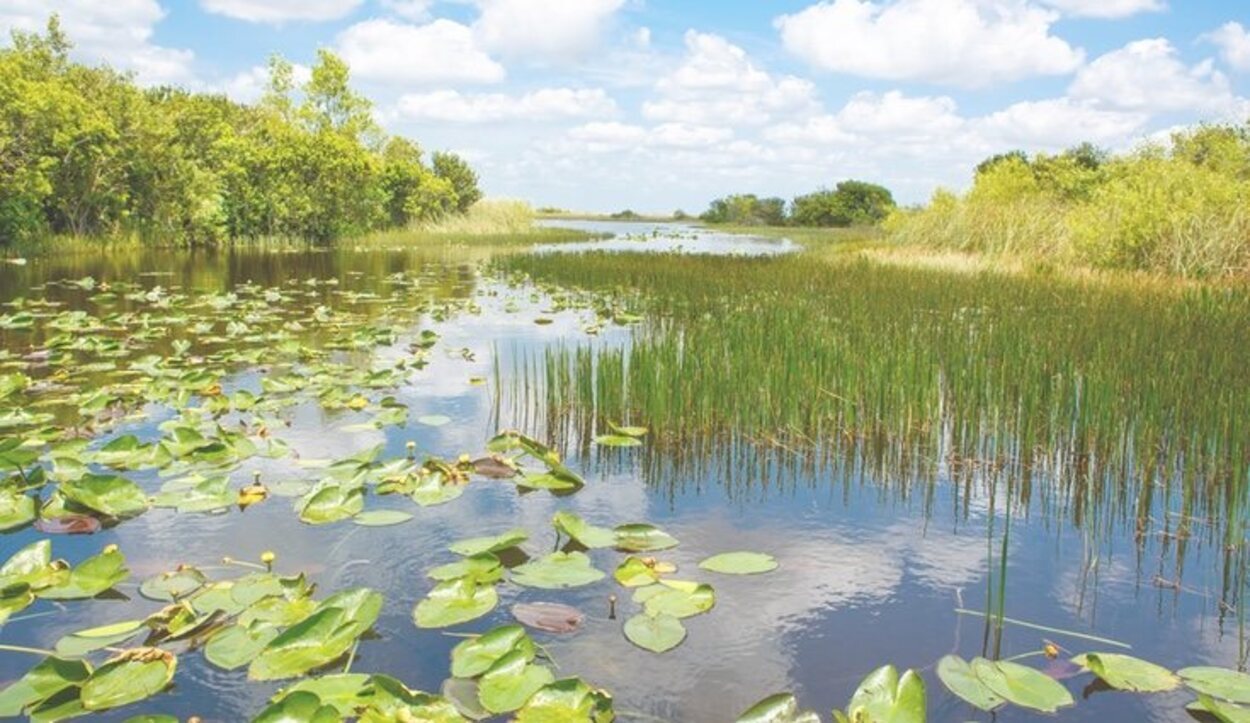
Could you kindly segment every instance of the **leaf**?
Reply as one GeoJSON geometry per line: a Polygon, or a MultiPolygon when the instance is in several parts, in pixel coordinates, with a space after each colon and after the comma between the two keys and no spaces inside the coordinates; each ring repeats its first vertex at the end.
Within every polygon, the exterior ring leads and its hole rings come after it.
{"type": "Polygon", "coordinates": [[[84,599],[93,597],[112,588],[129,577],[125,557],[115,545],[110,545],[99,554],[87,559],[71,570],[66,580],[62,583],[39,592],[38,597],[52,599],[84,599]]]}
{"type": "Polygon", "coordinates": [[[268,706],[254,719],[252,723],[338,723],[342,718],[337,710],[332,706],[324,704],[316,694],[304,690],[284,697],[268,706]]]}
{"type": "Polygon", "coordinates": [[[812,712],[800,712],[798,702],[795,696],[789,693],[780,693],[768,697],[756,703],[736,719],[735,723],[820,723],[820,716],[812,712]]]}
{"type": "Polygon", "coordinates": [[[380,527],[398,525],[413,519],[413,514],[398,510],[381,509],[361,512],[352,519],[355,524],[368,527],[380,527]]]}
{"type": "Polygon", "coordinates": [[[577,609],[567,605],[552,603],[538,602],[536,603],[520,603],[513,606],[511,611],[514,618],[528,627],[552,633],[568,633],[578,629],[584,618],[583,614],[577,609]]]}
{"type": "Polygon", "coordinates": [[[1209,713],[1222,723],[1250,723],[1250,709],[1230,703],[1218,700],[1205,694],[1200,694],[1198,700],[1190,704],[1189,708],[1209,713]]]}
{"type": "Polygon", "coordinates": [[[203,587],[208,580],[201,571],[191,566],[180,566],[177,570],[161,573],[146,580],[141,584],[139,591],[142,596],[150,600],[170,602],[186,597],[203,587]]]}
{"type": "Polygon", "coordinates": [[[608,421],[608,426],[611,431],[617,434],[632,437],[641,437],[647,435],[649,431],[647,427],[637,426],[621,426],[608,421]]]}
{"type": "Polygon", "coordinates": [[[426,575],[432,579],[440,581],[446,581],[461,578],[470,578],[480,583],[493,583],[503,578],[504,568],[498,557],[491,553],[483,553],[464,558],[458,561],[433,568],[426,575]]]}
{"type": "Polygon", "coordinates": [[[177,659],[173,654],[154,648],[138,648],[126,651],[111,659],[94,672],[82,686],[80,698],[85,710],[98,711],[119,707],[148,698],[164,690],[172,680],[176,669],[177,659]]]}
{"type": "Polygon", "coordinates": [[[937,676],[950,691],[969,704],[983,711],[991,711],[1003,705],[1006,701],[987,687],[976,676],[968,662],[956,655],[947,655],[940,660],[937,667],[937,676]]]}
{"type": "Polygon", "coordinates": [[[618,526],[614,530],[616,548],[628,552],[640,552],[664,550],[677,546],[678,541],[656,526],[643,523],[635,523],[618,526]]]}
{"type": "Polygon", "coordinates": [[[894,666],[888,664],[872,672],[863,680],[853,695],[848,708],[848,717],[854,721],[872,721],[876,723],[924,723],[926,719],[926,698],[923,680],[913,671],[909,670],[900,678],[894,666]]]}
{"type": "Polygon", "coordinates": [[[605,434],[594,437],[594,441],[597,445],[611,447],[637,447],[642,445],[641,441],[635,437],[618,434],[605,434]]]}
{"type": "Polygon", "coordinates": [[[233,670],[248,664],[257,657],[264,648],[281,632],[279,626],[262,623],[244,625],[236,623],[220,630],[210,638],[204,648],[204,656],[212,664],[225,670],[233,670]]]}
{"type": "Polygon", "coordinates": [[[615,718],[611,696],[600,690],[595,690],[578,678],[567,678],[549,684],[532,695],[527,703],[517,712],[516,723],[611,723],[615,718]]]}
{"type": "Polygon", "coordinates": [[[1068,690],[1061,684],[1037,670],[1009,661],[992,662],[983,658],[975,658],[971,664],[974,674],[993,693],[1013,704],[1039,711],[1053,713],[1062,707],[1073,705],[1074,701],[1068,690]]]}
{"type": "Polygon", "coordinates": [[[524,473],[515,479],[515,483],[519,488],[528,489],[539,489],[551,491],[564,491],[576,489],[579,485],[568,479],[548,472],[540,474],[524,473]]]}
{"type": "Polygon", "coordinates": [[[447,503],[459,498],[464,492],[466,486],[440,473],[427,473],[425,474],[415,475],[415,484],[410,495],[414,502],[424,507],[434,506],[447,503]]]}
{"type": "Polygon", "coordinates": [[[655,564],[648,564],[642,559],[634,556],[630,556],[617,567],[613,574],[618,583],[626,587],[641,587],[657,583],[661,579],[655,564]]]}
{"type": "Polygon", "coordinates": [[[289,628],[271,640],[249,666],[248,677],[253,680],[270,680],[295,677],[334,661],[346,653],[352,646],[376,621],[383,603],[382,595],[366,588],[358,588],[339,593],[321,602],[316,611],[304,620],[289,628]]]}
{"type": "Polygon", "coordinates": [[[395,723],[395,721],[412,721],[416,723],[464,723],[465,718],[461,716],[450,702],[442,698],[424,693],[411,691],[398,681],[385,675],[373,675],[371,681],[371,702],[360,718],[361,723],[395,723]]]}
{"type": "Polygon", "coordinates": [[[516,528],[494,536],[473,538],[460,541],[448,546],[452,552],[465,556],[472,556],[487,553],[493,553],[516,547],[528,539],[528,534],[523,528],[516,528]]]}
{"type": "Polygon", "coordinates": [[[433,588],[426,598],[417,604],[414,610],[414,621],[419,628],[437,628],[453,626],[478,618],[490,612],[498,603],[498,594],[493,585],[482,585],[468,577],[440,583],[433,588]]]}
{"type": "Polygon", "coordinates": [[[91,652],[115,645],[133,637],[140,632],[146,630],[143,620],[133,620],[97,627],[71,633],[59,639],[55,645],[55,650],[59,656],[70,658],[81,657],[91,652]]]}
{"type": "Polygon", "coordinates": [[[522,627],[518,625],[506,625],[494,629],[484,634],[461,642],[451,651],[451,671],[453,676],[460,678],[473,678],[485,673],[499,660],[516,649],[524,652],[526,661],[533,660],[536,652],[533,643],[522,627]]]}
{"type": "Polygon", "coordinates": [[[282,690],[281,697],[303,692],[311,693],[317,696],[322,704],[333,707],[341,718],[352,717],[358,707],[362,707],[369,704],[371,676],[364,674],[343,673],[327,675],[300,681],[282,690]]]}
{"type": "Polygon", "coordinates": [[[56,657],[47,657],[33,667],[19,679],[0,691],[0,717],[18,717],[24,709],[47,699],[62,691],[79,685],[89,678],[92,668],[86,661],[66,660],[56,657]]]}
{"type": "Polygon", "coordinates": [[[765,573],[776,569],[779,565],[772,556],[767,554],[750,552],[730,552],[716,555],[708,558],[699,563],[699,568],[709,571],[725,574],[748,575],[765,573]]]}
{"type": "Polygon", "coordinates": [[[37,590],[53,584],[67,576],[62,566],[52,566],[51,542],[47,540],[39,540],[20,549],[9,558],[0,568],[0,584],[6,587],[20,583],[24,583],[37,590]]]}
{"type": "Polygon", "coordinates": [[[1224,668],[1204,666],[1197,666],[1180,669],[1177,674],[1189,688],[1199,693],[1235,703],[1250,704],[1250,675],[1245,673],[1224,668]]]}
{"type": "Polygon", "coordinates": [[[683,581],[670,581],[666,580],[657,585],[639,589],[635,592],[634,600],[644,605],[646,612],[651,615],[667,615],[679,618],[685,618],[705,613],[715,605],[715,596],[713,588],[709,585],[683,581]]]}
{"type": "Polygon", "coordinates": [[[556,530],[574,540],[586,548],[595,549],[613,547],[616,543],[616,534],[610,529],[591,525],[574,513],[567,511],[558,511],[553,518],[553,524],[556,530]]]}
{"type": "Polygon", "coordinates": [[[93,516],[67,513],[53,518],[41,518],[35,521],[35,528],[44,534],[71,535],[92,534],[100,530],[102,526],[100,520],[93,516]]]}
{"type": "Polygon", "coordinates": [[[461,716],[470,720],[481,721],[492,717],[491,713],[483,708],[479,700],[478,679],[467,679],[451,677],[443,681],[440,691],[441,695],[451,703],[461,716]]]}
{"type": "Polygon", "coordinates": [[[62,482],[59,486],[59,491],[65,498],[74,503],[110,517],[122,518],[133,517],[147,510],[148,501],[140,486],[124,477],[88,474],[78,479],[62,482]]]}
{"type": "Polygon", "coordinates": [[[301,521],[314,525],[326,524],[347,519],[363,511],[364,503],[364,491],[359,487],[330,481],[326,481],[314,487],[299,503],[297,507],[301,521]]]}
{"type": "Polygon", "coordinates": [[[515,584],[546,589],[560,589],[578,587],[596,582],[606,577],[603,572],[593,567],[589,557],[582,552],[553,552],[543,557],[512,568],[510,579],[515,584]]]}
{"type": "Polygon", "coordinates": [[[0,489],[0,532],[5,532],[19,528],[28,524],[36,518],[36,505],[34,497],[9,489],[0,489]]]}
{"type": "Polygon", "coordinates": [[[479,700],[484,708],[494,713],[506,713],[520,708],[540,689],[554,681],[554,677],[548,668],[530,663],[524,650],[516,649],[503,656],[484,674],[479,682],[479,700]]]}
{"type": "Polygon", "coordinates": [[[1089,653],[1073,658],[1072,662],[1086,668],[1113,689],[1137,692],[1161,692],[1176,689],[1180,684],[1180,679],[1170,671],[1158,665],[1127,655],[1111,653],[1089,653]]]}
{"type": "Polygon", "coordinates": [[[633,616],[624,625],[624,633],[628,640],[637,646],[655,653],[663,653],[678,646],[686,638],[686,629],[678,618],[667,615],[649,615],[644,613],[633,616]]]}

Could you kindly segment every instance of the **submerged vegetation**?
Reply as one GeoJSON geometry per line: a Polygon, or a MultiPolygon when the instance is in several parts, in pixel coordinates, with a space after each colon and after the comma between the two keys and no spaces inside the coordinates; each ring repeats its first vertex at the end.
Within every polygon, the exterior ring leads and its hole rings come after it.
{"type": "Polygon", "coordinates": [[[435,153],[428,164],[419,145],[402,137],[387,137],[373,121],[370,101],[350,88],[347,65],[330,51],[322,50],[306,84],[297,85],[291,64],[274,57],[265,96],[255,105],[243,105],[219,96],[167,88],[141,89],[129,77],[105,67],[90,67],[69,61],[70,46],[54,15],[43,35],[14,32],[10,47],[0,49],[0,250],[33,248],[56,236],[98,239],[132,238],[147,244],[188,245],[263,238],[323,241],[388,228],[431,222],[465,211],[481,198],[475,173],[455,154],[435,153]]]}

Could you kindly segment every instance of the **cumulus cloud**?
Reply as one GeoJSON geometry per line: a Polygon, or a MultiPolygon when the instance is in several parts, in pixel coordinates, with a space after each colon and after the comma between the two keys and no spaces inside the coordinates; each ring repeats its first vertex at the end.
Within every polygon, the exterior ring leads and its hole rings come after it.
{"type": "Polygon", "coordinates": [[[520,95],[498,93],[480,94],[463,94],[454,90],[443,90],[419,94],[407,94],[401,97],[397,105],[400,116],[408,119],[446,122],[483,123],[506,121],[546,121],[605,116],[614,113],[617,104],[601,89],[550,88],[537,90],[520,95]]]}
{"type": "Polygon", "coordinates": [[[947,96],[908,96],[899,91],[880,93],[865,91],[854,94],[836,114],[817,116],[806,121],[782,123],[766,130],[766,137],[776,142],[796,144],[812,143],[825,144],[848,144],[860,142],[867,138],[878,138],[895,147],[936,142],[949,145],[953,136],[963,129],[966,121],[958,114],[957,103],[947,96]]]}
{"type": "Polygon", "coordinates": [[[250,22],[265,23],[280,23],[290,21],[327,21],[344,17],[360,6],[363,0],[200,0],[201,7],[208,12],[250,22]]]}
{"type": "Polygon", "coordinates": [[[1043,0],[1044,4],[1071,16],[1112,19],[1122,18],[1145,12],[1157,12],[1167,9],[1167,4],[1161,0],[1043,0]]]}
{"type": "Polygon", "coordinates": [[[422,22],[429,19],[430,9],[435,0],[381,0],[382,7],[399,17],[416,22],[422,22]]]}
{"type": "Polygon", "coordinates": [[[685,34],[686,54],[681,64],[655,84],[660,97],[643,103],[642,114],[650,120],[700,124],[726,123],[765,124],[774,113],[806,113],[816,108],[815,89],[811,82],[792,76],[774,77],[759,68],[743,49],[716,35],[690,31],[685,34]]]}
{"type": "Polygon", "coordinates": [[[1220,48],[1222,57],[1229,66],[1239,71],[1250,72],[1250,32],[1238,22],[1230,22],[1203,37],[1220,48]]]}
{"type": "Polygon", "coordinates": [[[973,0],[825,0],[792,15],[782,15],[775,22],[787,50],[820,69],[868,77],[898,80],[920,80],[963,87],[981,87],[1035,76],[1069,74],[1083,63],[1084,53],[1050,31],[1059,13],[1023,2],[989,3],[973,0]]]}
{"type": "Polygon", "coordinates": [[[1147,113],[1104,109],[1089,102],[1074,101],[1068,97],[1038,101],[1019,102],[978,120],[978,129],[989,141],[1001,146],[1054,150],[1070,147],[1086,141],[1101,145],[1120,146],[1140,136],[1150,118],[1147,113]]]}
{"type": "Polygon", "coordinates": [[[1069,88],[1069,95],[1076,99],[1093,101],[1120,109],[1158,112],[1192,110],[1209,113],[1227,113],[1238,105],[1226,77],[1216,69],[1210,59],[1189,67],[1180,59],[1174,46],[1165,37],[1135,41],[1097,58],[1079,72],[1069,88]]]}
{"type": "Polygon", "coordinates": [[[598,45],[601,34],[612,16],[625,4],[625,0],[475,0],[482,13],[472,27],[482,46],[493,52],[530,59],[563,60],[579,57],[598,45]]]}
{"type": "Polygon", "coordinates": [[[424,25],[409,24],[386,19],[373,19],[355,24],[343,31],[337,38],[338,50],[358,77],[385,82],[425,84],[452,83],[493,83],[502,81],[506,74],[504,68],[477,46],[470,28],[454,21],[440,19],[424,25]]]}

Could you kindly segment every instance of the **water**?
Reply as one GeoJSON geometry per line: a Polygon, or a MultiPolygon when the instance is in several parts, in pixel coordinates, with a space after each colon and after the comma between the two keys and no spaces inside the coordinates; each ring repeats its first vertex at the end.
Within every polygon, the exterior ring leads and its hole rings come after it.
{"type": "Polygon", "coordinates": [[[588,251],[656,253],[709,254],[735,256],[767,256],[797,252],[800,247],[788,239],[775,240],[762,237],[724,233],[710,228],[675,222],[592,221],[549,219],[541,222],[543,226],[583,230],[606,237],[583,242],[537,245],[533,251],[540,254],[584,252],[588,251]]]}
{"type": "MultiPolygon", "coordinates": [[[[658,656],[631,646],[620,625],[634,611],[627,592],[609,581],[563,593],[501,585],[501,604],[488,616],[454,630],[479,632],[510,621],[508,610],[517,601],[553,601],[576,605],[588,615],[583,629],[566,637],[534,633],[566,674],[611,690],[621,719],[637,712],[663,720],[725,722],[765,695],[788,689],[821,715],[844,705],[862,675],[885,662],[922,670],[928,684],[930,721],[987,720],[945,692],[932,671],[938,657],[953,651],[970,658],[986,648],[983,619],[955,612],[960,607],[983,611],[998,561],[988,559],[991,519],[997,556],[1007,494],[987,471],[966,488],[944,467],[934,479],[893,480],[873,466],[868,455],[787,462],[784,454],[753,465],[750,450],[701,449],[680,464],[650,450],[613,450],[572,444],[566,462],[589,481],[575,496],[520,492],[511,484],[476,480],[459,500],[423,509],[404,497],[370,497],[366,507],[403,509],[417,515],[410,523],[383,528],[302,525],[287,499],[272,498],[241,513],[185,516],[160,508],[93,536],[53,538],[54,554],[75,563],[110,543],[119,544],[134,575],[120,590],[132,599],[37,603],[0,629],[4,644],[46,647],[72,631],[148,614],[161,606],[138,597],[134,582],[182,563],[212,566],[225,556],[251,560],[272,549],[282,572],[308,571],[323,597],[345,587],[370,586],[387,597],[375,638],[361,643],[352,671],[389,673],[414,688],[437,692],[448,671],[448,653],[461,638],[415,628],[411,610],[432,586],[424,571],[453,559],[448,542],[525,526],[530,555],[542,555],[556,544],[551,515],[566,508],[601,526],[647,520],[679,538],[681,546],[658,556],[679,565],[678,577],[705,580],[716,586],[717,605],[710,613],[686,620],[689,636],[677,650],[658,656]],[[695,563],[711,554],[738,549],[771,552],[782,566],[772,574],[739,578],[700,572],[695,563]],[[620,596],[618,620],[607,616],[610,593],[620,596]]],[[[288,412],[290,427],[273,431],[303,460],[337,458],[383,443],[383,458],[400,458],[411,440],[424,455],[478,454],[497,429],[533,423],[545,410],[501,403],[506,371],[549,345],[583,340],[592,312],[562,306],[535,288],[509,286],[482,274],[466,254],[338,249],[331,251],[126,252],[33,259],[26,267],[0,266],[0,299],[47,298],[105,319],[112,310],[146,308],[140,301],[92,301],[100,291],[42,284],[81,277],[199,295],[257,287],[290,291],[283,315],[300,316],[319,304],[366,320],[388,317],[403,330],[396,343],[376,350],[372,363],[399,358],[422,329],[442,335],[426,366],[391,394],[412,410],[406,427],[344,431],[367,416],[306,403],[288,412]],[[453,422],[436,428],[415,421],[421,415],[447,415],[453,422]],[[394,274],[420,283],[396,287],[394,274]]],[[[1006,612],[1013,618],[1124,641],[1134,654],[1172,668],[1202,664],[1237,667],[1246,657],[1237,613],[1219,606],[1235,571],[1221,543],[1199,519],[1187,540],[1156,534],[1137,539],[1128,523],[1105,525],[1096,536],[1040,503],[1011,521],[1006,612]],[[1179,590],[1157,584],[1182,578],[1179,590]]],[[[146,711],[232,722],[255,714],[279,686],[247,681],[243,671],[223,672],[191,652],[181,656],[173,691],[97,718],[116,721],[146,711]]],[[[1082,689],[1089,676],[1068,682],[1079,703],[1061,714],[1066,721],[1178,720],[1190,696],[1183,692],[1143,697],[1082,689]]],[[[1008,626],[1001,644],[1002,657],[1038,649],[1044,637],[1077,652],[1108,648],[1068,636],[1008,626]]],[[[317,476],[294,460],[250,459],[231,473],[236,488],[258,471],[269,481],[317,476]]],[[[611,247],[695,245],[684,226],[674,238],[665,224],[657,240],[594,242],[611,247]]],[[[150,417],[109,431],[154,439],[169,410],[149,409],[150,417]]],[[[18,355],[48,339],[45,333],[0,331],[0,347],[18,355]]],[[[266,370],[244,367],[223,380],[224,391],[258,389],[266,370]]],[[[37,659],[0,651],[0,681],[17,678],[37,659]]],[[[29,528],[0,537],[0,560],[43,535],[29,528]]],[[[628,344],[630,327],[607,325],[595,344],[628,344]]],[[[624,554],[592,550],[595,566],[610,573],[624,554]]],[[[162,482],[153,471],[128,474],[153,492],[162,482]]],[[[995,720],[1030,720],[1038,716],[1010,707],[995,720]]],[[[1178,501],[1155,502],[1160,519],[1177,514],[1178,501]]],[[[138,321],[130,319],[105,335],[132,336],[138,321]]],[[[352,351],[337,358],[361,366],[370,355],[352,351]]],[[[719,249],[717,238],[703,235],[697,248],[719,249]]],[[[733,251],[765,242],[734,240],[733,251]]]]}

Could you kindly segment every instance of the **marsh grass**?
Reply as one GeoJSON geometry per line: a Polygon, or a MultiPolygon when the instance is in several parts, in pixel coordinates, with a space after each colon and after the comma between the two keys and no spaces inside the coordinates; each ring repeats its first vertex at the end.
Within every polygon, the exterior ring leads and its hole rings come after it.
{"type": "Polygon", "coordinates": [[[365,247],[425,247],[452,246],[527,247],[531,245],[584,241],[592,236],[588,233],[572,229],[544,227],[535,223],[536,215],[528,204],[520,201],[489,199],[478,202],[464,215],[447,217],[437,222],[371,234],[352,241],[354,245],[365,247]]]}

